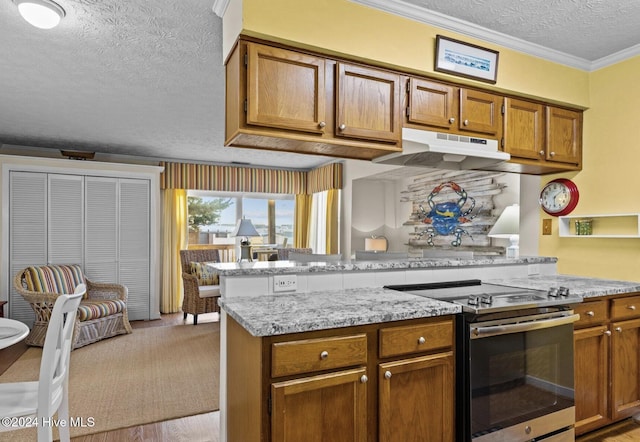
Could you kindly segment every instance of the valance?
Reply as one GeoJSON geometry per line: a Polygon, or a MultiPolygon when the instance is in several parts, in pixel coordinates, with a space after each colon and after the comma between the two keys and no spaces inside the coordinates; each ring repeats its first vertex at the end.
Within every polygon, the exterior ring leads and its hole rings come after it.
{"type": "Polygon", "coordinates": [[[164,169],[160,179],[161,189],[174,189],[203,190],[227,192],[246,192],[296,194],[313,193],[331,189],[341,189],[343,184],[342,173],[343,169],[341,163],[332,163],[310,171],[298,171],[278,169],[267,169],[231,166],[165,162],[160,163],[164,169]]]}

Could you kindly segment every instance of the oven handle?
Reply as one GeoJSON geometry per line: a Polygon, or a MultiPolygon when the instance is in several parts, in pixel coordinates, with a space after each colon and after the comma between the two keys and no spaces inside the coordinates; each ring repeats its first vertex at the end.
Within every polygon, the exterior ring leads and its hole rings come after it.
{"type": "Polygon", "coordinates": [[[577,314],[573,314],[571,315],[555,318],[513,324],[470,328],[470,335],[471,339],[476,339],[488,337],[529,331],[554,327],[562,325],[570,324],[579,320],[581,315],[577,314]]]}

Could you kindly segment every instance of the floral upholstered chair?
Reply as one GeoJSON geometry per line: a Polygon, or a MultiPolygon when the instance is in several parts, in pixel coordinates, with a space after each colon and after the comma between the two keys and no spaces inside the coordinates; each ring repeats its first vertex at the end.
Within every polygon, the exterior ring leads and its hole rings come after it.
{"type": "Polygon", "coordinates": [[[126,286],[118,284],[93,282],[84,275],[80,265],[43,265],[41,266],[31,266],[17,273],[14,279],[14,288],[30,305],[35,313],[35,321],[30,333],[25,342],[32,346],[43,346],[49,321],[55,301],[60,294],[73,293],[78,284],[86,284],[87,290],[78,308],[73,338],[73,348],[81,347],[103,339],[133,332],[128,320],[127,305],[128,290],[126,286]]]}
{"type": "Polygon", "coordinates": [[[184,290],[184,297],[182,307],[185,320],[190,313],[194,318],[194,325],[197,325],[197,319],[199,314],[214,312],[220,312],[217,301],[220,296],[219,278],[215,270],[205,264],[208,262],[219,262],[219,257],[218,250],[210,249],[203,249],[199,250],[181,250],[180,252],[184,290]]]}

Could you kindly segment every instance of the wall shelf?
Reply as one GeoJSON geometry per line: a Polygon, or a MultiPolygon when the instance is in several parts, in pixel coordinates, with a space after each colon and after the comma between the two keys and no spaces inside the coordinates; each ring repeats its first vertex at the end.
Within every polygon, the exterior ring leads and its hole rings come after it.
{"type": "Polygon", "coordinates": [[[609,214],[559,216],[559,237],[566,237],[589,238],[640,238],[640,213],[629,213],[625,214],[609,214]],[[581,219],[591,219],[593,233],[589,235],[577,235],[573,221],[581,219]]]}

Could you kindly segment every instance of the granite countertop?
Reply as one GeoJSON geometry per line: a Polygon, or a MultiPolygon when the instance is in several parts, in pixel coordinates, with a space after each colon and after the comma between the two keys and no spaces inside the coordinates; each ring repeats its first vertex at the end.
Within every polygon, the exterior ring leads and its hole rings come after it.
{"type": "MultiPolygon", "coordinates": [[[[220,306],[233,318],[254,336],[260,337],[343,327],[461,313],[460,306],[447,302],[382,288],[356,288],[303,293],[271,295],[256,297],[245,297],[223,298],[219,300],[220,306]]],[[[587,298],[636,292],[640,292],[640,282],[631,282],[567,275],[538,275],[523,278],[496,279],[483,281],[487,283],[527,289],[546,290],[552,287],[566,286],[574,294],[587,298]]]]}
{"type": "Polygon", "coordinates": [[[585,298],[612,295],[636,292],[640,292],[640,282],[632,282],[567,275],[537,275],[524,278],[513,278],[497,280],[487,280],[482,282],[501,285],[528,289],[547,290],[550,288],[563,286],[569,288],[570,292],[585,298]]]}
{"type": "Polygon", "coordinates": [[[533,264],[556,263],[558,258],[553,257],[525,256],[517,258],[509,258],[489,256],[465,259],[461,258],[414,258],[399,260],[373,261],[354,261],[349,260],[332,263],[319,262],[303,263],[292,261],[261,261],[234,263],[211,263],[217,270],[220,275],[230,276],[265,275],[295,273],[362,271],[371,271],[401,269],[417,269],[450,268],[501,265],[514,265],[533,264]]]}
{"type": "Polygon", "coordinates": [[[254,336],[260,337],[385,322],[461,313],[461,307],[450,303],[382,288],[358,288],[294,294],[283,294],[246,298],[240,297],[219,299],[219,304],[229,315],[254,336]]]}

